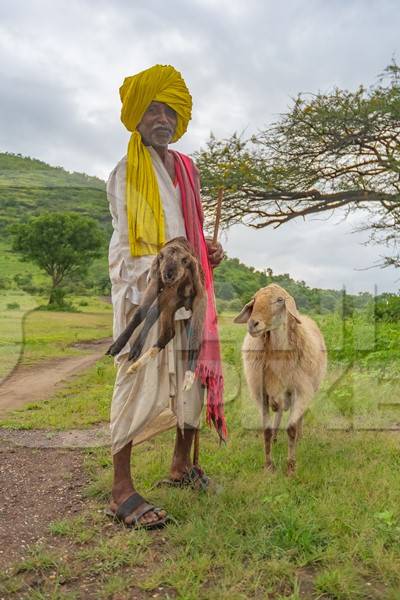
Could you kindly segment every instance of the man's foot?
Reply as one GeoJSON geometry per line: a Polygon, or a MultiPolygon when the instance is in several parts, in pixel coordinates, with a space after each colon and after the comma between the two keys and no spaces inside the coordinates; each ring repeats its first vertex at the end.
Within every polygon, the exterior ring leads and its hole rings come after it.
{"type": "Polygon", "coordinates": [[[210,489],[212,482],[208,476],[203,471],[199,466],[192,466],[184,471],[184,473],[179,473],[177,477],[175,473],[172,474],[170,478],[159,481],[156,485],[156,487],[160,487],[164,486],[182,488],[188,487],[198,491],[206,491],[210,489]]]}
{"type": "Polygon", "coordinates": [[[179,464],[179,465],[174,462],[175,463],[171,466],[169,478],[172,480],[178,481],[182,479],[188,471],[189,471],[193,468],[193,464],[191,462],[187,464],[179,464]]]}
{"type": "Polygon", "coordinates": [[[110,502],[109,509],[105,511],[107,515],[117,520],[122,522],[128,527],[133,527],[156,528],[160,526],[164,526],[167,516],[166,511],[155,507],[149,503],[136,492],[132,489],[130,492],[122,495],[115,495],[110,502]]]}

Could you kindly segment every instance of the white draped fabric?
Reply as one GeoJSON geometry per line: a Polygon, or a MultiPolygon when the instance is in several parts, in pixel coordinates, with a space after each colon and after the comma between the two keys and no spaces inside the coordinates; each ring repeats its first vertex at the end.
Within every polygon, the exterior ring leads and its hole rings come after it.
{"type": "MultiPolygon", "coordinates": [[[[186,364],[185,342],[186,338],[185,319],[190,318],[191,312],[181,308],[176,312],[176,336],[159,355],[135,374],[127,374],[128,364],[127,358],[130,347],[129,342],[115,360],[117,371],[111,407],[111,434],[113,455],[129,442],[137,444],[175,425],[194,427],[198,426],[203,403],[204,391],[197,379],[189,392],[182,392],[182,385],[186,364]]],[[[109,255],[109,268],[112,287],[112,299],[114,315],[113,324],[114,340],[124,330],[142,296],[146,283],[147,273],[153,259],[153,255],[134,257],[130,255],[125,194],[126,158],[122,158],[111,173],[107,184],[107,192],[114,231],[110,242],[109,255]]],[[[180,236],[186,237],[179,188],[174,185],[158,154],[150,147],[153,164],[157,178],[164,211],[167,240],[180,236]]],[[[149,334],[145,348],[151,346],[158,337],[158,323],[154,324],[149,334]]]]}

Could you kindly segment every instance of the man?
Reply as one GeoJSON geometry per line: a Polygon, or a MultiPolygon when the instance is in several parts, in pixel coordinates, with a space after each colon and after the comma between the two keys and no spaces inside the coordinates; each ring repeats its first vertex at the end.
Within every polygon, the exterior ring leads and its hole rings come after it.
{"type": "MultiPolygon", "coordinates": [[[[191,116],[192,99],[181,75],[173,67],[157,65],[134,76],[126,78],[120,89],[122,105],[121,120],[131,133],[127,155],[111,173],[107,187],[114,230],[110,244],[109,261],[114,313],[114,340],[124,330],[140,300],[146,285],[147,273],[153,259],[167,240],[180,236],[186,237],[192,245],[203,267],[208,298],[203,340],[195,384],[189,392],[183,392],[182,385],[184,372],[185,328],[184,322],[191,314],[183,308],[176,312],[176,334],[160,355],[135,374],[127,374],[129,345],[124,348],[115,360],[118,368],[111,408],[111,428],[114,476],[109,514],[129,526],[141,526],[150,529],[165,525],[167,516],[164,510],[155,508],[136,492],[131,476],[130,463],[132,445],[137,444],[173,426],[177,426],[175,446],[170,473],[171,483],[190,483],[192,479],[207,480],[199,469],[193,467],[190,455],[195,432],[199,425],[204,392],[207,387],[207,421],[215,425],[221,438],[225,436],[226,429],[223,411],[222,391],[223,387],[211,270],[221,262],[224,253],[221,245],[205,239],[202,229],[202,216],[197,172],[189,158],[168,148],[169,144],[178,140],[185,132],[191,116]]],[[[157,328],[155,324],[147,341],[150,345],[157,335],[157,328]]]]}

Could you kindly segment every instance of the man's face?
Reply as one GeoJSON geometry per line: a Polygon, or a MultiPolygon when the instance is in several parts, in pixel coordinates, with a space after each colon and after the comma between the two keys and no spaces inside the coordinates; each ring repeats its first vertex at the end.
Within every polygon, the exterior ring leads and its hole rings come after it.
{"type": "Polygon", "coordinates": [[[176,112],[167,105],[161,102],[153,101],[149,106],[143,116],[137,128],[142,137],[143,143],[154,147],[167,147],[174,135],[177,123],[177,119],[176,112]]]}

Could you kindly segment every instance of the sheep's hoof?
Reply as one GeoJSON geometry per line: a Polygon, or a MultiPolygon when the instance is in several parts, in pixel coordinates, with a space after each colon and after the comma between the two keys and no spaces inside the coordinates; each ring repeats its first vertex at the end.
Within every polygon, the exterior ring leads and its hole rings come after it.
{"type": "Polygon", "coordinates": [[[153,347],[146,351],[143,355],[143,356],[132,364],[129,368],[127,372],[128,373],[133,373],[137,371],[143,367],[153,358],[157,355],[159,351],[157,347],[153,347]]]}
{"type": "Polygon", "coordinates": [[[289,477],[294,475],[296,470],[296,464],[294,460],[288,460],[287,465],[287,470],[286,472],[289,477]]]}
{"type": "Polygon", "coordinates": [[[275,473],[276,471],[276,467],[272,461],[270,461],[265,464],[265,469],[267,473],[275,473]]]}
{"type": "Polygon", "coordinates": [[[195,378],[195,374],[193,371],[187,370],[185,373],[182,389],[184,391],[188,391],[192,388],[195,378]]]}

